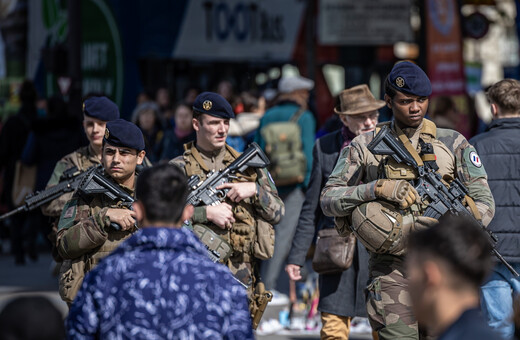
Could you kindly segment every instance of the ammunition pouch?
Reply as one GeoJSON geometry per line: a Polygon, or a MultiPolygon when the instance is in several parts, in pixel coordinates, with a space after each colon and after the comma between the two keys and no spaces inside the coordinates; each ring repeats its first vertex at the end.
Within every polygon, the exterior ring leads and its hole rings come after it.
{"type": "Polygon", "coordinates": [[[406,249],[405,245],[406,237],[409,233],[413,223],[413,219],[412,215],[407,215],[403,218],[393,205],[385,202],[375,201],[371,201],[356,207],[352,214],[352,230],[360,242],[370,251],[376,253],[385,253],[395,255],[403,255],[406,249]]]}
{"type": "Polygon", "coordinates": [[[63,260],[59,273],[59,292],[61,299],[69,305],[72,303],[80,288],[84,278],[85,274],[85,255],[73,260],[67,259],[63,260]]]}
{"type": "Polygon", "coordinates": [[[255,258],[262,260],[266,260],[272,257],[274,253],[275,233],[274,229],[272,225],[261,218],[256,218],[256,230],[255,241],[253,247],[253,253],[255,258]]]}
{"type": "Polygon", "coordinates": [[[199,238],[202,243],[206,245],[211,252],[217,256],[220,263],[226,263],[233,251],[231,245],[222,238],[219,235],[209,228],[199,224],[195,224],[193,227],[193,231],[199,238]]]}
{"type": "Polygon", "coordinates": [[[392,157],[387,157],[385,161],[381,163],[383,166],[383,172],[385,176],[384,178],[389,179],[397,179],[410,180],[415,179],[418,177],[416,172],[414,168],[408,165],[401,163],[397,163],[392,157]]]}

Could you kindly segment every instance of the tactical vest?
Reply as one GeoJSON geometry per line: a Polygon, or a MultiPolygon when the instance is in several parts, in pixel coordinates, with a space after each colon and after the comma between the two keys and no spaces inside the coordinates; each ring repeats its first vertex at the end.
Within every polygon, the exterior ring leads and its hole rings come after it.
{"type": "MultiPolygon", "coordinates": [[[[406,250],[405,240],[414,226],[414,216],[421,216],[427,204],[415,204],[403,211],[388,202],[376,200],[364,203],[354,209],[352,216],[352,230],[358,238],[366,247],[370,251],[374,253],[386,253],[394,255],[403,255],[406,250]]],[[[455,158],[452,152],[443,143],[436,139],[437,128],[433,122],[424,118],[420,133],[415,133],[411,141],[396,125],[398,136],[419,165],[425,162],[436,162],[439,174],[451,177],[454,172],[455,158]],[[431,144],[431,148],[426,147],[431,144]]],[[[414,169],[406,164],[398,163],[390,156],[374,155],[379,165],[377,176],[380,179],[411,180],[415,179],[419,176],[414,169]]],[[[385,122],[377,125],[374,136],[380,131],[382,126],[392,124],[392,122],[385,122]]]]}
{"type": "MultiPolygon", "coordinates": [[[[108,235],[106,240],[103,244],[78,258],[71,260],[64,260],[60,268],[59,279],[59,292],[62,299],[70,305],[77,294],[86,273],[91,270],[105,257],[114,250],[125,240],[130,237],[135,230],[129,231],[120,231],[110,228],[106,231],[108,235]]],[[[120,208],[117,203],[110,200],[106,197],[100,195],[95,197],[90,201],[88,210],[80,211],[78,213],[87,215],[80,217],[94,216],[100,212],[103,208],[120,208]]]]}
{"type": "MultiPolygon", "coordinates": [[[[229,260],[232,262],[252,262],[254,252],[253,247],[256,237],[256,221],[255,217],[256,214],[250,197],[238,203],[226,199],[226,203],[231,205],[235,221],[230,230],[225,230],[209,222],[205,226],[209,228],[216,234],[231,245],[233,252],[229,260]]],[[[196,148],[194,142],[185,144],[185,152],[183,156],[187,176],[197,175],[201,180],[205,180],[208,174],[211,170],[207,167],[199,152],[196,148]]],[[[230,165],[240,154],[226,143],[226,151],[223,162],[224,168],[230,165]]],[[[257,180],[257,173],[250,168],[245,171],[245,174],[237,174],[237,177],[246,179],[253,182],[257,180]]]]}

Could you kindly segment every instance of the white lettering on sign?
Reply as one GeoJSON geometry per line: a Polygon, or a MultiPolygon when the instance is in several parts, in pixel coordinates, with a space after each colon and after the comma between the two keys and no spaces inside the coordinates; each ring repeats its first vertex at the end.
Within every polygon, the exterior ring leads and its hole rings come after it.
{"type": "Polygon", "coordinates": [[[263,59],[290,60],[294,49],[302,21],[305,7],[305,1],[292,0],[190,0],[187,7],[177,42],[172,54],[173,58],[193,58],[219,60],[258,60],[263,59]]]}
{"type": "Polygon", "coordinates": [[[108,43],[104,42],[89,42],[83,44],[82,49],[82,71],[87,71],[106,70],[108,63],[108,43]]]}

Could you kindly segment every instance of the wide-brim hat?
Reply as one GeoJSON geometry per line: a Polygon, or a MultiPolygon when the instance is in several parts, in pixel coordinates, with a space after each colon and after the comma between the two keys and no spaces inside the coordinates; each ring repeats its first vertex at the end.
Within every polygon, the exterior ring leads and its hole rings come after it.
{"type": "Polygon", "coordinates": [[[340,101],[340,105],[333,109],[335,113],[341,115],[354,115],[377,110],[383,107],[386,103],[382,100],[377,100],[370,91],[367,85],[362,84],[342,91],[339,96],[340,101]]]}

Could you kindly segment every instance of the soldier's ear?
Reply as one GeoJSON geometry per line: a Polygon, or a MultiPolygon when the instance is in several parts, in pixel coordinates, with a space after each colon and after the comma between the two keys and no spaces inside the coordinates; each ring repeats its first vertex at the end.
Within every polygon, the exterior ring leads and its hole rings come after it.
{"type": "Polygon", "coordinates": [[[386,93],[384,96],[384,101],[385,101],[388,108],[391,109],[392,109],[392,100],[386,93]]]}

